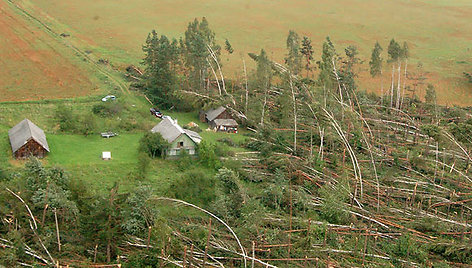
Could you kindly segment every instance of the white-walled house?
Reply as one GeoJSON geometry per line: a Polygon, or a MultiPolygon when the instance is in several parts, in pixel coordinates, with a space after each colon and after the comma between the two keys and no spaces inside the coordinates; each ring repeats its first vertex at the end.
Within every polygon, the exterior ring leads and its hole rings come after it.
{"type": "Polygon", "coordinates": [[[197,133],[188,129],[184,129],[178,125],[177,120],[174,120],[168,116],[165,116],[162,121],[151,129],[151,132],[156,133],[160,133],[164,139],[168,141],[170,145],[166,153],[167,156],[176,156],[180,155],[181,151],[185,150],[189,155],[196,155],[196,147],[202,140],[201,136],[197,133]]]}

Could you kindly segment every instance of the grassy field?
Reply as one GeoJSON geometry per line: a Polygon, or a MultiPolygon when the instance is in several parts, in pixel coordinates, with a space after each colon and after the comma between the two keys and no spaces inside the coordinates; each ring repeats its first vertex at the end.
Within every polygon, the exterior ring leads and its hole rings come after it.
{"type": "MultiPolygon", "coordinates": [[[[223,62],[226,75],[237,77],[242,74],[242,56],[250,63],[247,52],[257,52],[264,47],[273,59],[279,61],[283,60],[286,34],[291,29],[312,38],[316,54],[319,59],[322,42],[326,36],[330,36],[337,46],[340,53],[347,44],[357,44],[363,58],[368,59],[372,47],[377,40],[386,48],[389,40],[393,37],[402,42],[407,41],[411,48],[410,70],[421,61],[428,73],[429,82],[437,85],[440,103],[468,105],[472,104],[472,93],[471,86],[466,84],[462,76],[462,71],[472,69],[472,28],[469,23],[472,12],[472,2],[465,0],[403,0],[399,1],[381,0],[351,0],[329,1],[281,0],[277,1],[221,0],[197,1],[175,0],[153,1],[149,0],[129,1],[122,0],[84,1],[60,0],[20,0],[22,6],[47,21],[48,25],[60,32],[65,31],[71,34],[71,41],[96,56],[110,59],[113,64],[123,67],[130,63],[138,64],[142,57],[141,46],[150,30],[155,29],[160,33],[176,37],[182,36],[188,22],[197,17],[207,17],[221,44],[227,38],[232,42],[235,52],[231,55],[223,54],[223,62]]],[[[367,73],[367,60],[361,65],[360,84],[363,89],[380,92],[381,79],[370,79],[367,73]]],[[[383,81],[386,86],[389,80],[389,67],[385,66],[383,81]]]]}
{"type": "MultiPolygon", "coordinates": [[[[0,168],[5,168],[5,164],[12,170],[23,166],[25,161],[13,160],[7,131],[13,126],[25,118],[29,118],[45,131],[51,152],[42,162],[48,166],[59,166],[64,168],[73,178],[82,180],[94,190],[99,192],[108,190],[115,183],[119,183],[121,191],[127,191],[141,182],[149,183],[156,186],[156,189],[166,188],[182,171],[176,160],[168,160],[156,159],[151,161],[147,179],[143,181],[133,175],[138,165],[138,153],[139,141],[143,134],[160,121],[148,113],[149,105],[142,96],[129,95],[119,96],[118,100],[124,107],[120,115],[112,118],[97,118],[99,129],[106,130],[107,126],[120,135],[109,139],[103,139],[97,133],[86,136],[59,132],[54,115],[58,105],[62,104],[72,107],[73,111],[79,115],[90,113],[92,106],[102,102],[95,97],[84,97],[71,100],[35,101],[0,103],[0,160],[2,164],[0,168]],[[119,128],[120,124],[115,123],[120,120],[129,122],[136,121],[144,128],[127,131],[119,128]],[[110,151],[112,155],[112,161],[104,161],[100,159],[102,151],[110,151]]],[[[231,147],[217,140],[224,138],[230,138],[238,145],[246,139],[243,132],[238,134],[218,133],[207,131],[208,125],[198,121],[198,113],[163,112],[178,120],[179,124],[184,125],[194,121],[204,130],[200,133],[204,140],[223,146],[227,150],[236,152],[245,151],[245,149],[237,146],[231,147]]],[[[194,160],[195,165],[189,168],[205,169],[194,160]]]]}
{"type": "Polygon", "coordinates": [[[66,98],[89,95],[100,91],[100,85],[97,85],[98,79],[84,63],[67,48],[50,35],[46,33],[32,21],[14,10],[8,2],[1,0],[0,6],[0,101],[49,99],[54,98],[66,98]]]}

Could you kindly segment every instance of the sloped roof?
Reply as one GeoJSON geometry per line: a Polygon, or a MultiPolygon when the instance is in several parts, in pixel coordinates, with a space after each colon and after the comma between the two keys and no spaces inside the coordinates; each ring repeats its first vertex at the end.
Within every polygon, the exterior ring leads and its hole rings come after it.
{"type": "Polygon", "coordinates": [[[156,133],[160,133],[163,137],[165,139],[170,143],[171,143],[181,135],[184,134],[186,135],[196,143],[200,143],[201,139],[202,139],[198,133],[188,130],[184,129],[180,126],[178,125],[176,121],[171,118],[167,116],[158,124],[151,129],[151,132],[156,133]]]}
{"type": "Polygon", "coordinates": [[[12,128],[8,132],[11,145],[12,151],[15,152],[28,142],[31,139],[35,140],[39,144],[46,150],[49,152],[50,150],[46,138],[45,132],[28,119],[25,119],[19,123],[12,128]]]}
{"type": "Polygon", "coordinates": [[[208,121],[212,121],[216,118],[227,109],[221,106],[215,109],[212,109],[210,110],[205,113],[206,118],[208,121]]]}
{"type": "Polygon", "coordinates": [[[193,130],[184,129],[185,132],[194,142],[199,143],[200,143],[202,139],[200,135],[196,132],[192,131],[193,130]]]}
{"type": "Polygon", "coordinates": [[[214,121],[215,125],[220,126],[238,126],[238,123],[233,119],[215,119],[214,121]]]}

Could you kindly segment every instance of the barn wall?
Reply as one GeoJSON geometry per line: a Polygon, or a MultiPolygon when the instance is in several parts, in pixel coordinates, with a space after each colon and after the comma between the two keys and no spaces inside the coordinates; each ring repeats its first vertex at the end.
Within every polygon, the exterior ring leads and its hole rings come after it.
{"type": "Polygon", "coordinates": [[[220,114],[220,115],[215,118],[216,119],[233,119],[230,113],[226,110],[225,111],[220,114]]]}
{"type": "Polygon", "coordinates": [[[31,138],[29,141],[15,152],[14,153],[15,158],[20,159],[25,159],[31,157],[29,156],[34,156],[40,158],[42,158],[46,156],[47,152],[41,145],[31,138]]]}

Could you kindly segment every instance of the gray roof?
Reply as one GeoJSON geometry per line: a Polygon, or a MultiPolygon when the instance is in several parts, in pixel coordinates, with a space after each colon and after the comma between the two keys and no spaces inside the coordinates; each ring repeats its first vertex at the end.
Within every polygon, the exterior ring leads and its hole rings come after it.
{"type": "Polygon", "coordinates": [[[233,119],[215,119],[214,121],[215,125],[220,126],[238,126],[238,123],[233,119]]]}
{"type": "Polygon", "coordinates": [[[151,129],[151,132],[156,133],[160,133],[163,137],[165,139],[170,143],[171,143],[176,139],[183,134],[185,134],[186,135],[196,143],[200,143],[201,139],[202,139],[198,133],[188,130],[184,129],[178,125],[176,121],[171,118],[167,116],[158,124],[151,129]]]}
{"type": "Polygon", "coordinates": [[[208,121],[212,121],[216,118],[227,109],[221,106],[215,109],[212,109],[210,110],[205,113],[206,118],[208,121]]]}
{"type": "Polygon", "coordinates": [[[185,132],[194,142],[199,143],[200,143],[202,139],[200,135],[197,132],[186,129],[184,129],[185,132]]]}
{"type": "Polygon", "coordinates": [[[8,132],[11,145],[13,153],[15,152],[28,142],[31,138],[32,139],[42,146],[45,150],[50,151],[46,138],[44,131],[42,130],[28,119],[25,119],[19,123],[12,128],[8,132]]]}

